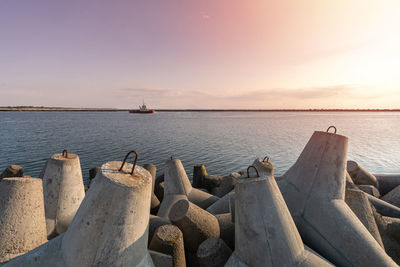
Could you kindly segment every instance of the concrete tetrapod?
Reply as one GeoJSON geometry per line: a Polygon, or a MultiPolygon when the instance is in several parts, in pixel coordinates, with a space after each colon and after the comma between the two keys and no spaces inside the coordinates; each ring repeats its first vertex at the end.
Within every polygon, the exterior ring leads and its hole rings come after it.
{"type": "Polygon", "coordinates": [[[334,264],[342,266],[397,266],[376,241],[344,201],[346,169],[346,161],[348,146],[348,138],[334,133],[316,131],[311,137],[295,164],[287,171],[279,182],[279,186],[289,209],[304,242],[334,264]]]}
{"type": "Polygon", "coordinates": [[[170,225],[163,225],[158,227],[150,243],[149,249],[155,251],[166,254],[171,255],[173,259],[173,267],[185,267],[186,265],[183,235],[181,231],[177,226],[169,224],[170,225]]]}
{"type": "Polygon", "coordinates": [[[47,162],[43,174],[43,187],[45,207],[45,212],[48,238],[51,238],[66,231],[68,227],[75,215],[85,195],[81,169],[79,157],[75,154],[65,152],[61,154],[54,154],[47,162]]]}
{"type": "Polygon", "coordinates": [[[359,219],[379,244],[384,250],[384,248],[380,233],[374,217],[374,214],[372,209],[372,205],[369,201],[365,193],[359,190],[350,189],[346,189],[345,194],[345,202],[359,219]]]}
{"type": "Polygon", "coordinates": [[[159,199],[157,197],[154,192],[156,175],[156,171],[157,169],[155,165],[151,164],[146,164],[142,167],[149,171],[152,177],[152,186],[151,205],[151,213],[156,213],[158,210],[160,203],[159,199]]]}
{"type": "Polygon", "coordinates": [[[347,160],[347,170],[355,184],[368,185],[372,185],[378,188],[378,184],[377,179],[373,174],[369,172],[361,166],[361,165],[354,161],[349,160],[348,162],[347,160]]]}
{"type": "Polygon", "coordinates": [[[305,249],[301,238],[273,176],[267,175],[263,175],[263,177],[253,178],[242,178],[238,180],[235,189],[235,210],[235,250],[225,266],[315,266],[332,266],[329,262],[316,254],[312,253],[305,249]]]}
{"type": "Polygon", "coordinates": [[[41,245],[47,241],[46,223],[45,222],[42,183],[42,179],[17,177],[15,178],[4,178],[0,180],[0,263],[5,262],[19,255],[27,252],[41,245]]]}
{"type": "Polygon", "coordinates": [[[126,164],[120,173],[121,162],[114,161],[103,164],[92,185],[67,231],[62,235],[50,241],[38,248],[9,262],[6,266],[64,266],[68,267],[93,266],[153,266],[147,247],[150,202],[152,181],[150,173],[140,166],[135,166],[133,175],[131,175],[132,164],[126,164]]]}
{"type": "Polygon", "coordinates": [[[164,190],[164,196],[159,209],[157,216],[168,218],[169,213],[172,206],[178,201],[182,199],[187,199],[193,203],[204,209],[205,209],[218,200],[219,198],[207,193],[192,187],[182,164],[179,159],[171,159],[166,162],[164,174],[165,189],[164,190]]]}
{"type": "Polygon", "coordinates": [[[209,238],[214,237],[220,237],[220,231],[219,224],[216,217],[192,203],[186,200],[180,200],[175,203],[170,212],[169,217],[170,221],[175,225],[179,227],[183,234],[185,247],[187,250],[193,253],[196,253],[199,246],[203,241],[209,238]]]}
{"type": "Polygon", "coordinates": [[[398,186],[383,196],[381,199],[395,206],[400,207],[400,186],[398,186]]]}
{"type": "Polygon", "coordinates": [[[200,267],[218,267],[223,266],[227,261],[232,253],[232,251],[222,239],[218,238],[210,238],[202,242],[197,251],[197,256],[200,267]]]}
{"type": "Polygon", "coordinates": [[[381,195],[384,195],[399,185],[400,185],[400,174],[375,174],[374,176],[377,178],[378,182],[378,189],[381,195]]]}

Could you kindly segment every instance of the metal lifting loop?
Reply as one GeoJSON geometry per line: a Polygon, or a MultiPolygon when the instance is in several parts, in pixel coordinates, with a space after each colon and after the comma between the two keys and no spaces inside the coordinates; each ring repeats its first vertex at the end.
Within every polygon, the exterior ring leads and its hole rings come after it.
{"type": "Polygon", "coordinates": [[[267,156],[265,156],[263,160],[264,163],[266,160],[267,164],[269,161],[269,157],[267,156]]]}
{"type": "Polygon", "coordinates": [[[337,130],[335,126],[329,126],[327,130],[325,131],[328,132],[329,132],[330,129],[334,129],[334,133],[335,135],[337,130]]]}
{"type": "Polygon", "coordinates": [[[62,153],[62,157],[63,156],[66,158],[68,158],[68,152],[65,148],[62,153]]]}
{"type": "Polygon", "coordinates": [[[134,150],[133,150],[129,152],[128,152],[124,159],[122,164],[119,170],[120,171],[122,171],[124,165],[129,156],[132,152],[135,153],[136,156],[135,159],[132,169],[130,173],[132,176],[134,172],[134,171],[137,161],[138,157],[138,153],[134,150]]]}
{"type": "Polygon", "coordinates": [[[249,172],[250,168],[254,168],[255,172],[256,170],[257,176],[258,177],[259,177],[259,173],[256,167],[252,165],[248,167],[247,170],[247,178],[250,178],[249,172]]]}

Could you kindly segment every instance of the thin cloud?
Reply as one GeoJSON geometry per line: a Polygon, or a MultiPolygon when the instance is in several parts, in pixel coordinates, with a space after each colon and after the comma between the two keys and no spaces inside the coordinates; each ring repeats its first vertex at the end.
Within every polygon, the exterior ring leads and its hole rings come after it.
{"type": "Polygon", "coordinates": [[[202,19],[207,20],[211,19],[211,16],[207,14],[204,12],[200,12],[200,15],[202,19]]]}

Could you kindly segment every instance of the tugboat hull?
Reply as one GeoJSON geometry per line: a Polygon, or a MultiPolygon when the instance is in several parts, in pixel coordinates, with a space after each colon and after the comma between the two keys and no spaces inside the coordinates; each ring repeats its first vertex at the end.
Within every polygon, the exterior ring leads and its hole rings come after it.
{"type": "Polygon", "coordinates": [[[129,110],[129,113],[138,113],[147,114],[151,114],[155,113],[155,110],[148,110],[144,111],[140,110],[129,110]]]}

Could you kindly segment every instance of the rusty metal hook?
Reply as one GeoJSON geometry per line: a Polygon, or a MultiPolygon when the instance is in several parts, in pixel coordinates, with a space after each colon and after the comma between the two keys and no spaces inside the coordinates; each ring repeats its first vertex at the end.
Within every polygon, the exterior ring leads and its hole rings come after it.
{"type": "Polygon", "coordinates": [[[327,130],[325,131],[328,132],[329,132],[330,129],[334,129],[334,134],[336,134],[337,130],[335,126],[329,126],[327,130]]]}
{"type": "Polygon", "coordinates": [[[138,154],[135,150],[131,150],[133,151],[128,152],[124,159],[122,164],[119,170],[121,172],[125,163],[129,156],[132,152],[135,153],[136,156],[135,159],[132,169],[130,173],[132,175],[133,175],[135,167],[136,167],[136,165],[138,158],[138,154]]]}
{"type": "Polygon", "coordinates": [[[62,153],[62,157],[63,156],[66,158],[68,158],[68,152],[65,148],[62,153]]]}
{"type": "Polygon", "coordinates": [[[256,167],[252,165],[248,167],[247,170],[247,178],[250,178],[249,172],[250,168],[254,168],[257,174],[257,177],[259,177],[259,173],[256,167]]]}
{"type": "Polygon", "coordinates": [[[269,157],[267,156],[264,157],[263,162],[265,162],[265,159],[267,163],[269,162],[269,157]],[[266,159],[267,159],[267,160],[266,159]]]}

